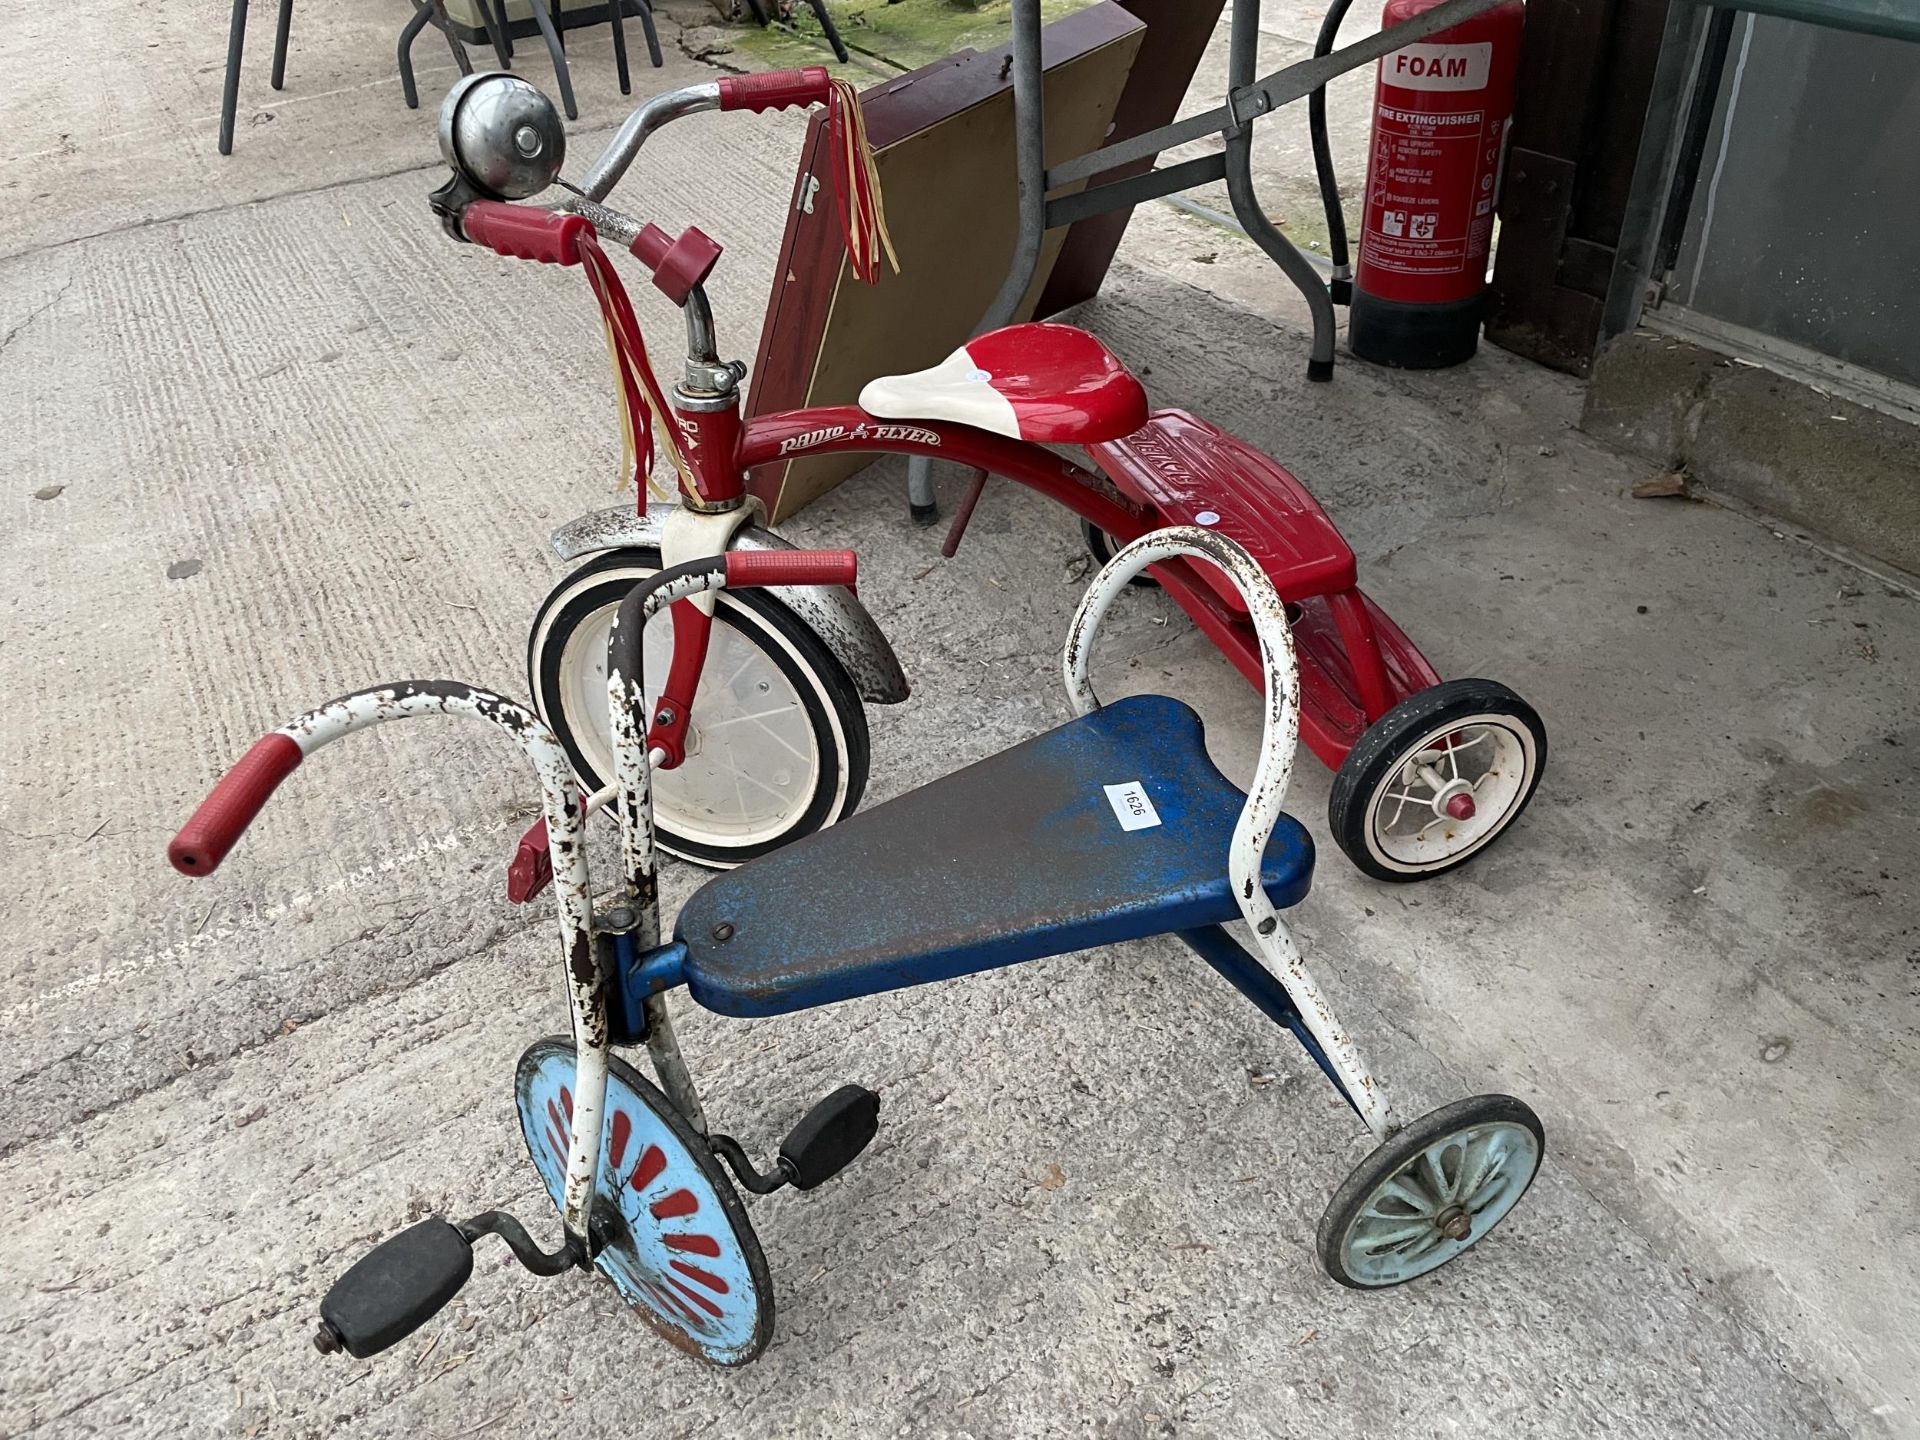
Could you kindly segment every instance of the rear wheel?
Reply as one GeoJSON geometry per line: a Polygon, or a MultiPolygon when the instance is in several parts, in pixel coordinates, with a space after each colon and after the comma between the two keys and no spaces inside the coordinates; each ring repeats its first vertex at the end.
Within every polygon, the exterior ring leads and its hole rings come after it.
{"type": "MultiPolygon", "coordinates": [[[[1116,543],[1111,535],[1083,517],[1079,522],[1084,544],[1098,567],[1104,567],[1122,547],[1116,543]]],[[[1158,583],[1149,573],[1143,571],[1128,581],[1131,585],[1143,588],[1155,588],[1158,583]]]]}
{"type": "Polygon", "coordinates": [[[1330,1202],[1315,1236],[1318,1256],[1330,1278],[1356,1289],[1387,1288],[1432,1272],[1478,1242],[1512,1210],[1535,1178],[1544,1154],[1544,1128],[1530,1107],[1509,1095],[1486,1095],[1460,1100],[1417,1119],[1385,1141],[1356,1168],[1330,1202]]]}
{"type": "Polygon", "coordinates": [[[1545,727],[1534,709],[1507,687],[1485,679],[1458,679],[1433,686],[1402,701],[1368,728],[1337,770],[1329,799],[1329,825],[1336,842],[1360,870],[1381,880],[1408,881],[1428,878],[1462,865],[1500,836],[1528,804],[1539,782],[1548,749],[1545,727]]]}
{"type": "MultiPolygon", "coordinates": [[[[837,821],[857,808],[868,775],[869,735],[861,699],[842,666],[819,638],[778,599],[758,589],[719,594],[708,659],[694,699],[684,763],[654,776],[655,819],[660,847],[690,861],[718,867],[737,865],[837,821]]],[[[583,788],[595,792],[611,781],[613,762],[606,684],[607,642],[615,611],[632,586],[662,568],[658,550],[633,548],[600,555],[565,578],[538,608],[529,642],[529,674],[536,707],[568,752],[583,788]]],[[[644,672],[650,709],[667,679],[673,648],[672,620],[665,610],[651,621],[644,636],[644,672]]]]}

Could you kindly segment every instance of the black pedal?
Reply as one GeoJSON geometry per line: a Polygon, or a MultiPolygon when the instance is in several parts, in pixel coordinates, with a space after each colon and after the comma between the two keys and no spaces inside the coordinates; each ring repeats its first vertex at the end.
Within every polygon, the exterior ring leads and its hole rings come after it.
{"type": "Polygon", "coordinates": [[[797,1189],[813,1189],[841,1171],[863,1151],[877,1132],[880,1095],[857,1085],[845,1085],[816,1104],[789,1133],[780,1147],[781,1167],[797,1189]]]}
{"type": "Polygon", "coordinates": [[[453,1225],[436,1217],[420,1222],[381,1243],[332,1285],[321,1305],[321,1323],[313,1342],[324,1354],[343,1350],[361,1360],[383,1351],[418,1329],[456,1294],[472,1274],[472,1243],[453,1225]]]}

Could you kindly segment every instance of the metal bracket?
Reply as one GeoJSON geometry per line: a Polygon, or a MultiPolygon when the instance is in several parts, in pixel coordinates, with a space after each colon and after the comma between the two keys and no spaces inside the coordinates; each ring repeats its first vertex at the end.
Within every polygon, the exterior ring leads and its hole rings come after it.
{"type": "Polygon", "coordinates": [[[1175,123],[1069,160],[1049,171],[1047,181],[1055,186],[1090,177],[1154,155],[1168,148],[1203,137],[1236,131],[1248,121],[1304,97],[1336,77],[1495,7],[1503,0],[1445,0],[1433,9],[1330,54],[1301,61],[1232,92],[1226,104],[1175,123]]]}

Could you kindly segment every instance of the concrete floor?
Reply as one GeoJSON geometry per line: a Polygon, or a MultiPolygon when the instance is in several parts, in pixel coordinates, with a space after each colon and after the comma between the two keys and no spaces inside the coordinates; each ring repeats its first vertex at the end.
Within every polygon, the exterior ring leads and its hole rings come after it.
{"type": "MultiPolygon", "coordinates": [[[[324,1286],[370,1242],[423,1211],[544,1210],[511,1120],[510,1067],[525,1044],[565,1023],[546,917],[505,906],[496,877],[533,789],[477,728],[401,726],[301,772],[216,881],[189,885],[160,861],[163,843],[215,774],[257,734],[313,700],[384,677],[448,672],[519,691],[526,617],[559,570],[541,542],[552,525],[611,499],[616,447],[599,336],[577,278],[448,247],[421,205],[436,177],[429,114],[402,110],[389,66],[398,5],[322,0],[298,10],[288,93],[264,89],[270,6],[259,23],[237,154],[212,153],[225,6],[208,1],[60,10],[8,0],[0,252],[0,385],[13,400],[0,638],[0,798],[14,954],[0,983],[0,1184],[10,1236],[0,1267],[0,1435],[677,1434],[1868,1436],[1920,1434],[1914,1104],[1920,1085],[1913,767],[1920,613],[1912,594],[1727,510],[1627,496],[1642,471],[1579,435],[1577,387],[1495,351],[1446,375],[1394,376],[1346,362],[1331,386],[1307,386],[1300,323],[1281,282],[1232,237],[1161,209],[1141,215],[1106,294],[1082,313],[1167,403],[1192,405],[1286,459],[1345,526],[1371,589],[1448,673],[1502,678],[1540,707],[1554,739],[1547,781],[1519,829],[1460,876],[1411,890],[1367,883],[1331,847],[1297,924],[1325,982],[1407,1110],[1492,1088],[1526,1097],[1549,1126],[1549,1165],[1526,1204],[1484,1249],[1429,1281],[1382,1296],[1341,1292],[1313,1269],[1309,1237],[1327,1194],[1367,1147],[1299,1053],[1174,945],[1142,944],[749,1027],[684,1009],[683,1031],[717,1119],[761,1148],[842,1079],[883,1088],[887,1120],[872,1152],[829,1189],[753,1208],[777,1280],[778,1338],[756,1366],[719,1376],[663,1348],[598,1285],[486,1269],[448,1315],[374,1365],[322,1362],[305,1343],[324,1286]]],[[[904,521],[896,467],[879,466],[788,526],[794,539],[860,547],[864,595],[906,659],[916,696],[873,717],[876,800],[1062,719],[1053,657],[1084,574],[1070,522],[1031,494],[993,485],[956,562],[904,521]]],[[[635,209],[708,227],[731,248],[716,284],[722,334],[750,354],[800,122],[781,114],[723,150],[710,119],[668,130],[624,192],[635,209]]],[[[1102,664],[1108,690],[1167,689],[1201,706],[1222,766],[1245,777],[1254,698],[1160,596],[1139,594],[1116,617],[1102,664]]],[[[605,34],[576,37],[584,152],[622,115],[605,34]]],[[[1290,804],[1324,840],[1325,773],[1307,763],[1290,804]]],[[[672,23],[663,87],[711,73],[677,50],[672,23]]],[[[643,299],[643,317],[670,349],[673,318],[643,299]]]]}

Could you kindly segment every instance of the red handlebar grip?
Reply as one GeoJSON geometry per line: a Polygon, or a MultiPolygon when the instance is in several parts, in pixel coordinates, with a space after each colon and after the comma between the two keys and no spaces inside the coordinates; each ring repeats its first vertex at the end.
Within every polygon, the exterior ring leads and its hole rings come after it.
{"type": "Polygon", "coordinates": [[[565,214],[528,206],[481,200],[470,203],[461,214],[461,230],[470,241],[486,246],[507,257],[571,266],[579,262],[578,244],[582,236],[595,234],[593,224],[580,215],[565,214]]]}
{"type": "Polygon", "coordinates": [[[830,73],[822,66],[811,66],[796,70],[725,76],[718,81],[721,111],[748,110],[760,112],[796,105],[804,106],[828,101],[830,91],[830,73]]]}
{"type": "Polygon", "coordinates": [[[726,554],[726,579],[728,587],[825,585],[832,586],[853,586],[856,580],[857,560],[854,550],[734,550],[726,554]]]}
{"type": "Polygon", "coordinates": [[[295,740],[277,732],[261,739],[224,775],[167,847],[170,863],[183,874],[198,876],[212,873],[282,781],[301,763],[302,753],[295,740]]]}

